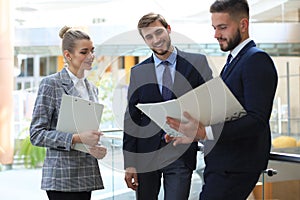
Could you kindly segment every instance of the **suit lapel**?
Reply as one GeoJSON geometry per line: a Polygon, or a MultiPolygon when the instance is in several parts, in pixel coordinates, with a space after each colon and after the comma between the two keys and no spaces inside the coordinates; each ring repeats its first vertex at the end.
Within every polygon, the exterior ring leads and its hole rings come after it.
{"type": "Polygon", "coordinates": [[[186,59],[185,54],[177,49],[178,54],[177,57],[176,66],[175,79],[174,77],[173,94],[174,92],[176,96],[178,96],[182,95],[181,92],[180,92],[182,88],[186,88],[182,86],[190,83],[188,83],[188,78],[191,71],[193,67],[186,59]]]}
{"type": "Polygon", "coordinates": [[[78,96],[79,97],[80,95],[78,91],[76,90],[74,85],[66,69],[64,68],[63,68],[60,74],[60,76],[62,83],[62,87],[64,90],[66,94],[74,96],[78,96]]]}
{"type": "Polygon", "coordinates": [[[159,83],[158,85],[157,79],[153,57],[152,56],[144,62],[141,67],[144,69],[140,71],[143,73],[141,77],[142,77],[141,83],[144,85],[145,84],[147,84],[147,90],[151,90],[146,92],[152,95],[153,99],[159,99],[159,101],[161,101],[163,100],[159,87],[159,83]]]}
{"type": "Polygon", "coordinates": [[[238,62],[241,57],[240,52],[230,63],[225,72],[223,74],[224,68],[223,69],[221,73],[221,77],[224,79],[226,79],[231,72],[234,68],[235,67],[237,62],[238,62]]]}
{"type": "Polygon", "coordinates": [[[230,63],[227,70],[226,69],[225,73],[222,73],[224,69],[222,70],[221,75],[222,79],[225,80],[230,74],[234,69],[239,61],[243,58],[243,55],[250,49],[248,48],[254,47],[256,46],[254,42],[255,41],[251,41],[245,46],[244,46],[238,54],[230,63]]]}

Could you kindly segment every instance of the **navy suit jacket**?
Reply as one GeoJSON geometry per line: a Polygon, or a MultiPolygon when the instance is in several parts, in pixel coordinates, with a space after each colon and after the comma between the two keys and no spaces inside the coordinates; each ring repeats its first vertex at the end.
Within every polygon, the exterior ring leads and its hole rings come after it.
{"type": "MultiPolygon", "coordinates": [[[[131,69],[130,82],[128,90],[128,104],[124,119],[124,133],[123,142],[124,168],[131,167],[139,168],[146,167],[151,171],[158,169],[164,163],[181,156],[185,161],[187,166],[192,169],[195,169],[196,163],[197,143],[193,143],[192,145],[180,145],[176,148],[171,144],[165,145],[169,147],[163,149],[161,144],[163,131],[148,117],[135,106],[139,103],[154,103],[163,101],[157,81],[153,57],[152,56],[138,64],[131,69]],[[163,151],[156,151],[162,148],[163,151]],[[153,167],[149,167],[151,164],[153,167]]],[[[204,55],[200,54],[189,53],[177,50],[177,57],[175,77],[173,88],[173,99],[180,96],[202,84],[206,81],[212,78],[212,72],[208,65],[207,59],[204,55]]]]}
{"type": "Polygon", "coordinates": [[[212,126],[213,133],[216,141],[205,141],[205,153],[206,171],[227,171],[236,172],[249,171],[256,172],[265,169],[268,163],[269,155],[271,144],[271,136],[269,122],[272,109],[273,101],[277,85],[277,73],[273,62],[269,55],[256,47],[254,42],[250,41],[238,54],[231,62],[226,72],[222,74],[222,78],[231,91],[247,112],[247,115],[237,120],[223,123],[212,126]]]}

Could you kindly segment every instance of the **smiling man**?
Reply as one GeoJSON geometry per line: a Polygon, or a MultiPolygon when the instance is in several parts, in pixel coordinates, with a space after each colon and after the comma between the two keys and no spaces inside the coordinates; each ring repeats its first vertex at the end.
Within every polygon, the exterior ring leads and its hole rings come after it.
{"type": "MultiPolygon", "coordinates": [[[[214,36],[219,43],[221,50],[230,52],[228,61],[221,73],[222,79],[246,111],[247,115],[236,120],[210,126],[213,138],[204,141],[205,161],[206,166],[204,172],[204,183],[200,197],[201,200],[218,200],[222,199],[239,200],[245,200],[255,186],[259,178],[262,171],[267,168],[271,144],[271,133],[269,123],[275,93],[278,79],[276,69],[272,60],[267,53],[257,48],[255,42],[249,38],[249,7],[246,0],[217,0],[210,7],[212,26],[215,31],[214,36]]],[[[175,119],[168,118],[167,122],[171,127],[184,133],[188,137],[184,138],[174,138],[174,144],[184,143],[192,137],[194,142],[206,138],[208,129],[194,119],[186,112],[186,117],[190,120],[186,123],[181,123],[175,119]]]]}
{"type": "Polygon", "coordinates": [[[138,27],[139,32],[147,45],[153,52],[150,57],[135,66],[131,69],[130,82],[128,92],[128,106],[125,114],[124,123],[124,132],[123,147],[125,170],[126,168],[125,180],[128,187],[136,191],[136,198],[142,200],[154,200],[158,198],[161,184],[161,178],[163,175],[164,193],[166,200],[187,200],[189,196],[192,173],[196,166],[197,142],[176,148],[166,142],[165,137],[167,133],[163,132],[160,128],[135,106],[139,103],[152,103],[165,101],[176,98],[204,83],[208,80],[212,78],[212,72],[204,55],[184,52],[180,50],[172,45],[170,36],[171,30],[170,26],[160,14],[150,13],[145,15],[139,20],[138,27]]]}

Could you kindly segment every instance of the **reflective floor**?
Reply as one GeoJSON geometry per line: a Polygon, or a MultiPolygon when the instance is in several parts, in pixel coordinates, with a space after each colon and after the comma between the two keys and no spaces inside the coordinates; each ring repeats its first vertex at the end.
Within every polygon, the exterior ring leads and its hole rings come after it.
{"type": "MultiPolygon", "coordinates": [[[[104,159],[99,160],[100,171],[104,182],[105,189],[92,192],[92,200],[130,200],[135,199],[135,194],[132,190],[127,188],[124,179],[123,163],[122,142],[120,132],[112,134],[101,140],[102,145],[106,146],[108,152],[104,159]]],[[[36,169],[25,169],[24,166],[15,164],[11,170],[0,171],[0,200],[22,200],[26,199],[35,200],[47,200],[46,192],[40,189],[42,172],[42,168],[36,169]]],[[[198,160],[197,169],[193,175],[190,196],[189,200],[198,200],[202,185],[202,177],[199,175],[204,167],[203,154],[198,151],[198,160]]],[[[159,195],[159,200],[163,200],[163,192],[162,189],[159,195]]]]}
{"type": "MultiPolygon", "coordinates": [[[[47,200],[47,197],[45,191],[41,190],[40,185],[42,170],[40,169],[30,169],[18,168],[20,169],[15,169],[3,171],[0,172],[0,200],[22,200],[26,199],[35,200],[47,200]]],[[[105,186],[105,190],[100,190],[92,192],[92,200],[131,200],[135,198],[135,194],[130,190],[126,187],[124,180],[124,176],[123,172],[113,172],[111,168],[101,165],[100,167],[105,186]]],[[[200,176],[195,173],[192,180],[192,187],[190,196],[190,200],[194,200],[198,199],[199,193],[201,189],[202,182],[200,176]]],[[[158,199],[163,199],[163,195],[162,191],[158,199]]]]}

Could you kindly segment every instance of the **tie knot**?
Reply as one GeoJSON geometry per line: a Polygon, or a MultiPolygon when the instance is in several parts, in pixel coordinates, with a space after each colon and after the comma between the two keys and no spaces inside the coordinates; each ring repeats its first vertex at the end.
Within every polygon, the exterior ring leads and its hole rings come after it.
{"type": "Polygon", "coordinates": [[[170,62],[166,60],[164,61],[162,61],[161,63],[165,68],[165,66],[169,66],[170,62]]]}
{"type": "Polygon", "coordinates": [[[232,56],[230,53],[227,58],[226,64],[229,64],[231,60],[232,56]]]}
{"type": "Polygon", "coordinates": [[[223,74],[221,75],[225,74],[225,71],[227,71],[231,60],[232,56],[230,53],[227,58],[226,63],[223,69],[221,74],[223,74]]]}

